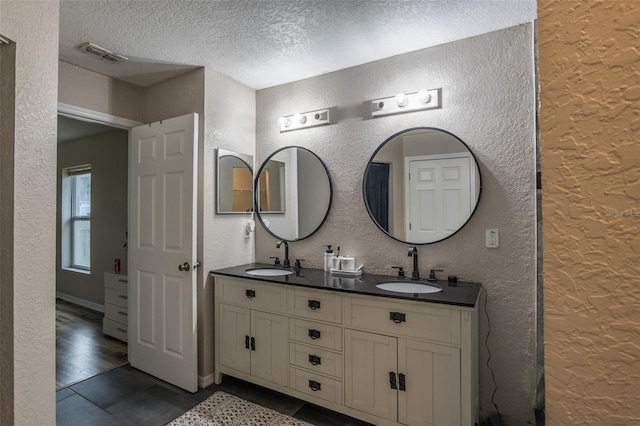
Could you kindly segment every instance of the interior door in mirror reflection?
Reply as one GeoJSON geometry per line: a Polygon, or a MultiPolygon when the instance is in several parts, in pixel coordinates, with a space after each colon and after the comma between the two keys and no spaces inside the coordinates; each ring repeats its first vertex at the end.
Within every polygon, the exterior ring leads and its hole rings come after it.
{"type": "Polygon", "coordinates": [[[466,144],[456,136],[444,130],[426,127],[419,127],[404,130],[393,135],[381,144],[373,154],[365,171],[363,189],[365,205],[372,220],[384,233],[397,240],[412,244],[429,244],[448,238],[464,226],[472,216],[478,204],[482,188],[480,172],[476,158],[466,144]]]}
{"type": "Polygon", "coordinates": [[[470,215],[472,202],[471,189],[475,187],[475,173],[471,173],[471,162],[470,155],[459,157],[445,156],[427,157],[411,157],[407,158],[409,172],[407,186],[411,195],[405,199],[407,203],[406,212],[408,216],[406,220],[406,231],[409,241],[432,241],[444,239],[461,227],[470,215]]]}
{"type": "MultiPolygon", "coordinates": [[[[286,191],[285,183],[287,170],[285,162],[269,160],[263,167],[260,173],[259,203],[259,210],[264,213],[284,213],[286,209],[285,195],[286,191]]],[[[293,167],[290,163],[289,170],[293,167]]]]}

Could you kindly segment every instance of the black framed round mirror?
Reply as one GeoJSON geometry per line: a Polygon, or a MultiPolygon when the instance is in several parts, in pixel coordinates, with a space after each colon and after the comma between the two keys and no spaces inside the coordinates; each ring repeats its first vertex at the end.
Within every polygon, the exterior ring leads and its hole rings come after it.
{"type": "Polygon", "coordinates": [[[473,153],[463,141],[451,133],[441,129],[426,127],[405,129],[393,135],[383,142],[372,155],[365,170],[363,182],[363,196],[368,213],[376,225],[386,234],[399,241],[415,245],[436,243],[450,237],[465,226],[476,210],[482,190],[482,183],[478,163],[473,153]]]}
{"type": "Polygon", "coordinates": [[[332,184],[327,167],[318,156],[306,148],[295,146],[290,146],[279,149],[269,156],[259,168],[254,181],[254,191],[256,214],[261,224],[268,233],[281,240],[294,241],[305,239],[317,231],[327,218],[332,202],[332,184]]]}

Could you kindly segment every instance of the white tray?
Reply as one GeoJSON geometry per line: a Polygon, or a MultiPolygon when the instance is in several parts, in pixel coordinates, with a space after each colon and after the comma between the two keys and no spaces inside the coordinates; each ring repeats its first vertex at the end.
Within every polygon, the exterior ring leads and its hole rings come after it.
{"type": "Polygon", "coordinates": [[[348,277],[360,277],[362,274],[362,269],[361,269],[354,271],[348,271],[337,269],[335,269],[331,268],[330,271],[331,275],[337,276],[348,277]]]}

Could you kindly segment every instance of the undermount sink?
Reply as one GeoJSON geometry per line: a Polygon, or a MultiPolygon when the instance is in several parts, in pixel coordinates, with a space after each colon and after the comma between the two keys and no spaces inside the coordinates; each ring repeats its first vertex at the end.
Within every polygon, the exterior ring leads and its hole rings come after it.
{"type": "Polygon", "coordinates": [[[376,285],[377,288],[388,291],[403,293],[432,293],[441,292],[442,290],[439,286],[423,283],[408,282],[398,281],[392,281],[390,282],[382,282],[376,285]]]}
{"type": "Polygon", "coordinates": [[[284,276],[289,275],[293,273],[293,271],[284,269],[274,268],[257,268],[253,269],[249,269],[245,271],[247,274],[255,276],[272,276],[270,277],[279,276],[284,276]]]}

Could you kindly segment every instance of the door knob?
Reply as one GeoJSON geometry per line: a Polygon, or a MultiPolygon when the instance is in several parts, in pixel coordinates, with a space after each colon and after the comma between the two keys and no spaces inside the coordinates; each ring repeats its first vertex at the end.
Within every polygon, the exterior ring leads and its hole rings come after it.
{"type": "Polygon", "coordinates": [[[184,263],[178,266],[178,270],[181,271],[189,271],[190,269],[190,264],[188,262],[184,262],[184,263]]]}

